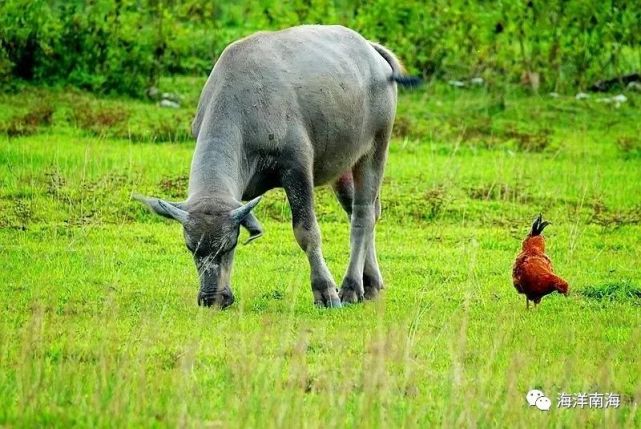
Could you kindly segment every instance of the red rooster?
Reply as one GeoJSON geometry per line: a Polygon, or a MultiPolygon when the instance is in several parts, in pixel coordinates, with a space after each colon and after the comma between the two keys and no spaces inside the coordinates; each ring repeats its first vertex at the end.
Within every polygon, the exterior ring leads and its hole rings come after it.
{"type": "Polygon", "coordinates": [[[567,296],[568,292],[568,284],[566,281],[554,274],[551,261],[545,253],[545,245],[544,238],[541,234],[543,230],[550,222],[543,220],[540,214],[533,223],[531,231],[523,242],[521,252],[517,257],[513,269],[513,282],[514,286],[519,293],[525,295],[526,299],[526,308],[529,308],[529,302],[533,301],[536,305],[541,301],[542,297],[556,291],[567,296]]]}

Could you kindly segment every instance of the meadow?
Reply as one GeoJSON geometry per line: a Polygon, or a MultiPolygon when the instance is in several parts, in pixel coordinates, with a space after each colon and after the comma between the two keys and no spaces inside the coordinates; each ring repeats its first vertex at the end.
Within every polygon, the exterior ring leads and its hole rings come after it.
{"type": "MultiPolygon", "coordinates": [[[[255,212],[265,228],[265,236],[237,250],[232,283],[237,302],[224,312],[196,306],[197,276],[178,224],[163,220],[130,199],[132,191],[178,201],[185,197],[193,143],[187,132],[204,77],[164,79],[160,87],[183,96],[180,109],[162,109],[150,102],[114,97],[100,98],[75,90],[24,87],[19,93],[0,95],[0,426],[5,427],[440,427],[641,427],[641,343],[641,95],[630,91],[623,105],[563,96],[531,95],[516,87],[458,89],[429,81],[421,90],[401,93],[382,195],[383,215],[377,229],[377,245],[386,288],[378,301],[336,309],[317,309],[312,304],[307,260],[293,238],[285,195],[280,189],[267,193],[255,212]],[[570,296],[551,295],[529,312],[511,282],[511,265],[535,216],[540,212],[553,223],[544,233],[556,271],[570,283],[570,296]],[[621,406],[604,409],[557,408],[557,397],[561,393],[620,393],[621,406]],[[554,403],[549,413],[528,407],[524,395],[531,388],[542,389],[554,403]]],[[[348,259],[348,222],[329,189],[320,188],[315,196],[326,258],[337,283],[341,281],[348,259]]]]}

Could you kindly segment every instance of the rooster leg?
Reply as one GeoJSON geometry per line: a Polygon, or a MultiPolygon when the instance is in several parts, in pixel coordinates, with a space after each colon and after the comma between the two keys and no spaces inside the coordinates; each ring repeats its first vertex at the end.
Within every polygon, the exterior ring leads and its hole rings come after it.
{"type": "Polygon", "coordinates": [[[527,296],[526,297],[526,309],[529,310],[529,300],[527,296]]]}

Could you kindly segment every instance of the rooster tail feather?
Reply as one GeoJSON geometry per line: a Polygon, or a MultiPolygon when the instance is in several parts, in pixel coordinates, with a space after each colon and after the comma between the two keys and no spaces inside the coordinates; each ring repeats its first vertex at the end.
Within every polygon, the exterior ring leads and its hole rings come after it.
{"type": "Polygon", "coordinates": [[[536,236],[541,235],[542,232],[545,227],[551,224],[550,222],[546,221],[543,220],[542,215],[543,214],[539,214],[537,218],[535,220],[532,226],[532,228],[530,234],[532,236],[536,236]]]}

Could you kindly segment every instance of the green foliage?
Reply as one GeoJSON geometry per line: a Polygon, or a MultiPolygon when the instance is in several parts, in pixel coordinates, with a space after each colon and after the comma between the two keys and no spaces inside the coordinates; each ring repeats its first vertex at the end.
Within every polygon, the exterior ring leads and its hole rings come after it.
{"type": "Polygon", "coordinates": [[[465,78],[480,75],[491,81],[539,80],[544,88],[562,90],[587,87],[595,80],[641,69],[641,3],[626,1],[603,2],[595,1],[516,0],[479,2],[467,0],[368,0],[270,0],[226,2],[202,2],[194,0],[100,0],[88,1],[5,0],[0,6],[0,83],[8,84],[12,78],[66,83],[97,91],[112,91],[140,95],[163,74],[181,73],[206,74],[227,44],[259,30],[279,29],[304,23],[341,24],[354,28],[369,38],[386,44],[402,58],[411,72],[428,76],[465,78]]]}
{"type": "Polygon", "coordinates": [[[159,47],[155,29],[151,24],[152,11],[142,13],[136,0],[111,0],[55,2],[23,0],[6,0],[0,7],[0,49],[6,63],[10,64],[12,76],[30,80],[52,82],[63,82],[83,88],[99,91],[113,91],[132,94],[140,94],[157,73],[153,52],[159,47]]]}

